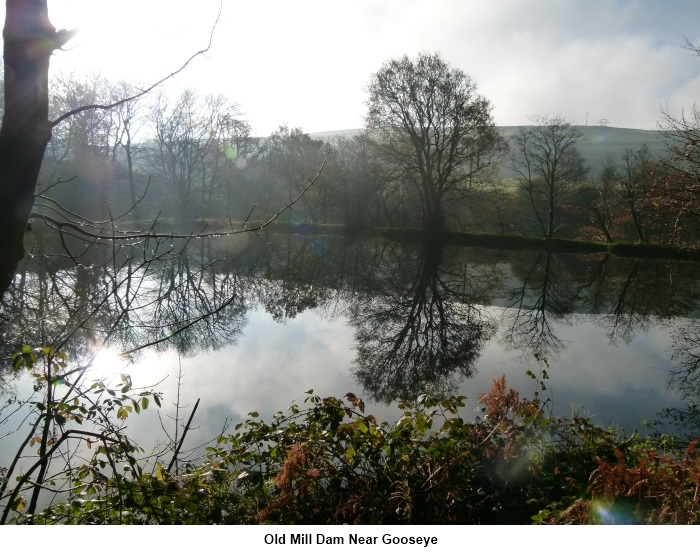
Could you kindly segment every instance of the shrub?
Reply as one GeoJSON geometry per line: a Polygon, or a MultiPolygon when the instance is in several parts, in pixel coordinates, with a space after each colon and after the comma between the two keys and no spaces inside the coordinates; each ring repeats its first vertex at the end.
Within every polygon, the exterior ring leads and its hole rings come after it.
{"type": "Polygon", "coordinates": [[[539,399],[525,400],[500,377],[488,393],[480,397],[483,415],[468,423],[458,414],[465,406],[465,397],[435,398],[423,395],[415,402],[398,404],[404,414],[393,424],[382,423],[360,411],[365,404],[354,397],[351,406],[334,397],[320,398],[311,391],[301,407],[295,404],[264,423],[255,412],[231,434],[219,437],[200,464],[173,475],[158,464],[154,473],[132,472],[113,476],[97,495],[87,496],[84,489],[32,519],[42,523],[124,523],[245,524],[268,523],[301,524],[437,524],[654,522],[698,523],[697,494],[700,484],[700,460],[695,453],[696,442],[680,453],[659,451],[659,443],[636,435],[624,438],[618,431],[601,429],[578,415],[566,420],[546,415],[539,399]]]}

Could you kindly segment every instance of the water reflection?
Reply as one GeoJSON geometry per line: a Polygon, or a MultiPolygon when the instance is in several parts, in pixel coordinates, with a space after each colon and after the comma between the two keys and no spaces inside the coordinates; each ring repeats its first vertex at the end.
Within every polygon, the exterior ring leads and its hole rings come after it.
{"type": "MultiPolygon", "coordinates": [[[[543,252],[511,252],[329,237],[264,235],[201,241],[186,246],[161,242],[137,251],[104,248],[76,255],[76,245],[70,246],[71,257],[58,246],[43,245],[21,269],[0,307],[3,360],[26,344],[49,345],[67,352],[71,360],[84,361],[105,345],[137,362],[148,352],[176,353],[182,357],[203,357],[220,372],[260,372],[252,367],[229,369],[226,362],[235,356],[231,347],[248,331],[251,318],[263,313],[288,327],[310,311],[327,322],[346,321],[352,332],[351,356],[343,369],[354,382],[333,393],[339,395],[359,384],[365,397],[383,402],[414,397],[425,391],[454,392],[466,378],[473,378],[483,363],[486,347],[497,341],[522,360],[543,359],[553,363],[571,348],[570,328],[583,330],[573,340],[580,343],[591,326],[604,331],[608,343],[633,344],[636,336],[659,324],[673,330],[670,354],[676,364],[668,369],[668,383],[680,391],[689,408],[672,407],[666,416],[697,425],[700,328],[697,324],[697,264],[663,261],[622,259],[601,255],[572,255],[543,252]]],[[[291,347],[274,363],[283,396],[289,394],[285,368],[295,356],[291,347]]],[[[299,384],[292,395],[323,380],[324,367],[308,369],[308,383],[299,384]]],[[[260,336],[261,349],[281,349],[275,338],[260,336]]],[[[593,365],[601,340],[585,346],[593,365]]]]}
{"type": "Polygon", "coordinates": [[[519,283],[510,290],[508,306],[514,310],[507,311],[503,324],[503,340],[510,349],[517,351],[526,358],[537,357],[547,360],[554,358],[565,345],[555,331],[554,322],[573,316],[578,296],[575,284],[571,279],[572,273],[563,261],[567,259],[549,252],[540,252],[533,256],[519,256],[512,268],[519,278],[519,283]]]}
{"type": "Polygon", "coordinates": [[[618,259],[607,256],[591,264],[589,272],[591,279],[581,290],[585,295],[583,309],[600,315],[600,324],[606,327],[611,340],[628,343],[635,334],[648,328],[651,322],[660,320],[667,321],[674,318],[692,314],[696,310],[698,298],[696,275],[697,264],[686,264],[665,260],[648,260],[618,259]]]}
{"type": "Polygon", "coordinates": [[[372,398],[387,402],[397,399],[414,398],[417,392],[453,391],[458,379],[471,377],[475,370],[474,365],[485,343],[495,333],[495,326],[486,312],[478,306],[489,304],[489,294],[501,275],[494,269],[472,267],[465,261],[461,267],[449,267],[444,263],[445,253],[442,246],[428,243],[419,246],[389,245],[376,252],[365,278],[365,288],[373,293],[358,296],[351,305],[350,321],[355,328],[356,354],[354,373],[359,382],[372,398]]]}
{"type": "Polygon", "coordinates": [[[695,439],[700,429],[700,323],[696,320],[681,320],[671,332],[672,342],[669,353],[674,363],[669,372],[670,377],[669,384],[679,391],[681,399],[685,404],[681,407],[672,407],[664,409],[662,416],[689,435],[691,439],[695,439]]]}

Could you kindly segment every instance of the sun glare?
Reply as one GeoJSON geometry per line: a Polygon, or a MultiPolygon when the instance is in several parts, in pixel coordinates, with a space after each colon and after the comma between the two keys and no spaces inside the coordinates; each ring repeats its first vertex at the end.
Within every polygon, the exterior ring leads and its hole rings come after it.
{"type": "Polygon", "coordinates": [[[215,17],[208,8],[214,4],[210,2],[195,10],[175,2],[170,3],[123,0],[118,4],[110,2],[91,2],[88,10],[84,0],[55,0],[49,4],[49,14],[52,24],[57,28],[77,29],[78,33],[66,46],[63,52],[57,52],[52,59],[52,67],[61,70],[74,68],[81,71],[96,71],[113,78],[147,82],[161,76],[162,71],[174,69],[169,61],[185,60],[186,56],[205,46],[208,34],[215,17]]]}
{"type": "Polygon", "coordinates": [[[90,363],[87,374],[90,379],[108,379],[117,376],[122,373],[129,373],[128,370],[131,365],[129,361],[120,356],[118,352],[112,349],[106,347],[100,349],[95,355],[90,363]]]}

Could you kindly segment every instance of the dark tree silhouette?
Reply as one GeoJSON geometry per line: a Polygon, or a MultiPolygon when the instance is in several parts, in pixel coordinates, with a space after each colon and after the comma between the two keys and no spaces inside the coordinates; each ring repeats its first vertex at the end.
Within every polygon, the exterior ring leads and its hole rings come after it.
{"type": "Polygon", "coordinates": [[[484,302],[491,283],[488,271],[479,277],[476,283],[471,283],[466,273],[449,273],[442,265],[443,250],[439,244],[423,244],[419,253],[404,253],[403,260],[391,256],[378,265],[376,280],[377,292],[370,297],[358,300],[351,312],[351,320],[356,329],[357,354],[353,373],[372,398],[386,402],[398,399],[412,399],[424,392],[438,393],[451,390],[460,379],[470,377],[474,372],[474,365],[484,345],[496,331],[490,318],[476,306],[484,302]]]}
{"type": "Polygon", "coordinates": [[[27,227],[33,204],[35,187],[46,148],[51,135],[51,124],[48,117],[49,103],[48,70],[50,58],[54,50],[61,48],[73,35],[74,31],[58,30],[49,22],[47,0],[6,0],[6,18],[3,32],[4,46],[4,79],[5,107],[0,134],[0,240],[0,291],[4,292],[11,280],[17,265],[24,255],[24,234],[27,227]]]}
{"type": "Polygon", "coordinates": [[[449,195],[455,195],[470,187],[490,169],[503,152],[506,146],[493,121],[490,102],[478,94],[474,81],[461,70],[452,68],[436,54],[421,54],[415,61],[405,57],[388,61],[372,76],[369,86],[367,130],[377,144],[389,180],[400,186],[413,188],[420,200],[424,228],[441,230],[444,225],[444,204],[449,195]]]}
{"type": "Polygon", "coordinates": [[[537,116],[534,119],[535,126],[521,128],[512,141],[512,158],[513,168],[518,178],[520,188],[526,193],[538,223],[545,238],[552,238],[561,225],[562,206],[568,201],[572,187],[583,180],[586,172],[582,158],[576,147],[576,143],[581,139],[582,133],[560,116],[552,118],[537,116]]]}

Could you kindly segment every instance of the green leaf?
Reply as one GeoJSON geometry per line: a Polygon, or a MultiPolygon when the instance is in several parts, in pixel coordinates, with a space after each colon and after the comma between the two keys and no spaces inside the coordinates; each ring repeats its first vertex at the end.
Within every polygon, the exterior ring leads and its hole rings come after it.
{"type": "Polygon", "coordinates": [[[13,371],[17,371],[23,364],[24,363],[24,359],[22,355],[20,354],[16,354],[14,355],[13,356],[13,371]]]}
{"type": "Polygon", "coordinates": [[[19,498],[17,499],[16,499],[12,507],[14,511],[19,512],[23,512],[26,508],[26,502],[23,498],[19,498]]]}
{"type": "Polygon", "coordinates": [[[154,477],[161,482],[164,481],[165,476],[165,472],[163,467],[161,463],[157,461],[156,465],[156,469],[154,473],[154,477]]]}
{"type": "Polygon", "coordinates": [[[141,405],[142,409],[146,410],[147,409],[149,405],[149,401],[147,397],[142,397],[141,400],[141,405]]]}

